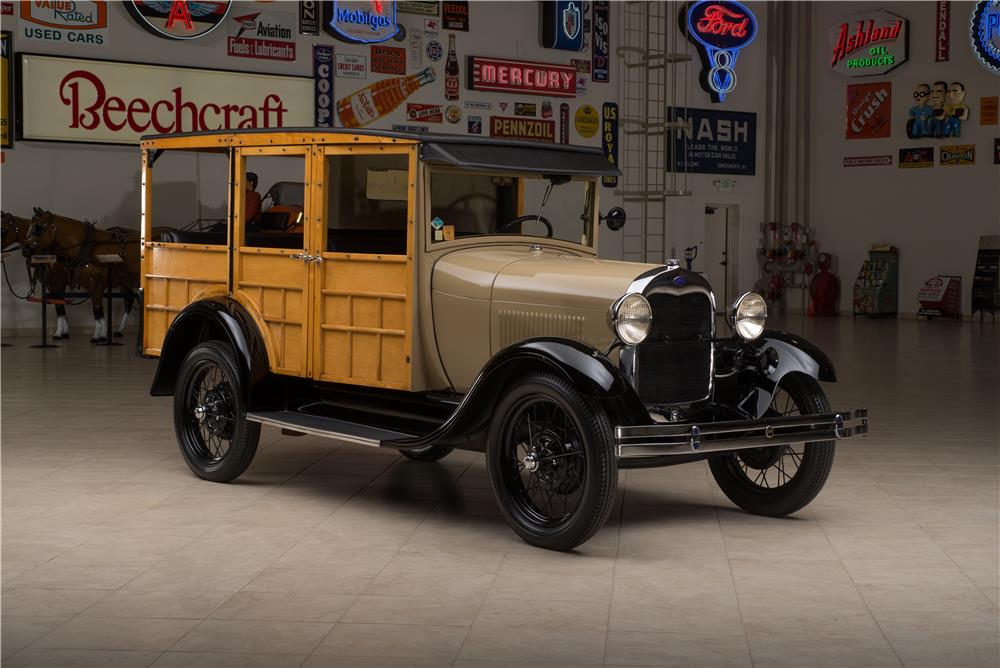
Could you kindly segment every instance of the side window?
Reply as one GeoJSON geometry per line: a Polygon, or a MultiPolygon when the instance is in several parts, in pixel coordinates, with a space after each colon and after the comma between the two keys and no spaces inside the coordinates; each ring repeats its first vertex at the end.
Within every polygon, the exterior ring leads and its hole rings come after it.
{"type": "Polygon", "coordinates": [[[431,241],[443,241],[461,237],[494,234],[502,226],[502,222],[515,218],[517,178],[478,174],[441,172],[433,174],[431,181],[431,215],[435,228],[431,232],[431,241]]]}
{"type": "Polygon", "coordinates": [[[408,157],[402,154],[380,155],[331,155],[326,157],[326,172],[327,196],[325,216],[327,223],[326,251],[331,252],[395,255],[405,255],[407,246],[408,157]]]}
{"type": "MultiPolygon", "coordinates": [[[[154,240],[166,243],[185,243],[223,245],[227,244],[229,159],[226,152],[179,150],[167,150],[160,153],[153,152],[155,159],[150,169],[152,191],[150,213],[154,240]]],[[[138,204],[126,203],[127,208],[138,208],[138,204]]]]}
{"type": "Polygon", "coordinates": [[[305,178],[305,157],[301,155],[291,156],[246,156],[243,182],[246,190],[244,194],[244,246],[270,248],[303,249],[305,178]]]}

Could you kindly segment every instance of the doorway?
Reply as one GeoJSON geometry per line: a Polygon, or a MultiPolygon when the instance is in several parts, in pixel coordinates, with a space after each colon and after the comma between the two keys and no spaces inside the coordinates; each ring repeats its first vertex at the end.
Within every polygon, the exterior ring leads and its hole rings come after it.
{"type": "Polygon", "coordinates": [[[705,208],[704,249],[704,275],[712,287],[715,298],[717,312],[723,313],[738,295],[739,221],[739,206],[730,204],[717,205],[708,203],[705,208]]]}

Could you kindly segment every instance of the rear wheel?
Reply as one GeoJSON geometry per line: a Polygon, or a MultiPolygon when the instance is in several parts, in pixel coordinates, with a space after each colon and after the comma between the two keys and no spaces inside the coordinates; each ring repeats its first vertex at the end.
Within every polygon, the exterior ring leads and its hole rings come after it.
{"type": "MultiPolygon", "coordinates": [[[[784,516],[800,510],[815,498],[826,482],[833,464],[835,446],[833,441],[821,441],[810,443],[767,447],[742,450],[709,460],[711,472],[722,490],[733,503],[750,513],[768,516],[784,516]]],[[[831,412],[829,402],[817,382],[811,377],[796,372],[782,377],[764,417],[791,416],[831,412]]]]}
{"type": "Polygon", "coordinates": [[[174,398],[174,421],[178,444],[188,466],[198,477],[217,482],[228,482],[242,474],[252,461],[259,441],[260,425],[246,420],[246,410],[240,373],[235,356],[229,347],[218,341],[208,341],[194,348],[186,357],[179,372],[174,398]]]}
{"type": "Polygon", "coordinates": [[[550,374],[539,373],[528,376],[510,388],[498,406],[491,425],[487,449],[487,464],[491,484],[503,514],[515,532],[530,544],[547,549],[569,550],[585,542],[605,523],[610,512],[617,482],[617,466],[613,451],[611,429],[606,415],[561,378],[550,374]]]}

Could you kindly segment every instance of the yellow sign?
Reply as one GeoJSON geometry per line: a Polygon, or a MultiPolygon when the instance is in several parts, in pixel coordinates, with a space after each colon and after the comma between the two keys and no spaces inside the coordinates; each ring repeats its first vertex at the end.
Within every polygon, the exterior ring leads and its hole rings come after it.
{"type": "Polygon", "coordinates": [[[996,96],[989,96],[980,98],[980,125],[994,125],[998,124],[998,109],[1000,109],[1000,97],[996,96]]]}
{"type": "Polygon", "coordinates": [[[0,96],[2,100],[0,104],[0,140],[0,147],[9,148],[13,145],[12,108],[12,80],[11,76],[12,44],[12,32],[3,30],[0,42],[0,85],[0,96]]]}
{"type": "Polygon", "coordinates": [[[596,110],[591,104],[584,104],[575,112],[575,126],[578,133],[584,138],[591,138],[595,136],[598,130],[599,124],[599,118],[596,110]]]}

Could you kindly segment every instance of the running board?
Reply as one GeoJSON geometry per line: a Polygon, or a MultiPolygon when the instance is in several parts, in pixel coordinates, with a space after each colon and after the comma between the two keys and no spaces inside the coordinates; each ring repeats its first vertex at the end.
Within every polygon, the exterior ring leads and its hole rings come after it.
{"type": "Polygon", "coordinates": [[[246,413],[247,420],[291,431],[373,447],[381,447],[384,441],[412,438],[412,434],[393,431],[342,420],[311,415],[290,411],[265,411],[246,413]]]}

